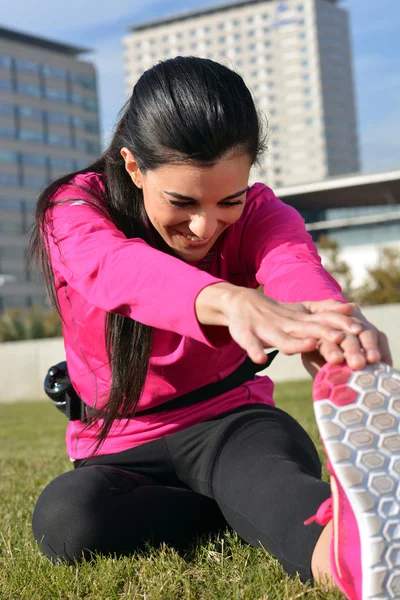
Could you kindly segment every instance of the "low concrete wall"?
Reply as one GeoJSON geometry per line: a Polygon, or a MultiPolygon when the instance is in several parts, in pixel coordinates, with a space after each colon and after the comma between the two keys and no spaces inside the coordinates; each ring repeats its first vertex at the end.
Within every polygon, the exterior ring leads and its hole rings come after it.
{"type": "MultiPolygon", "coordinates": [[[[43,391],[43,381],[48,368],[52,365],[65,359],[64,347],[62,338],[13,342],[0,344],[0,402],[12,402],[20,400],[30,400],[45,399],[46,397],[43,391]]],[[[365,316],[388,336],[395,366],[400,367],[400,303],[391,305],[371,307],[363,309],[365,316]]],[[[303,367],[299,356],[290,357],[279,354],[269,369],[264,372],[275,381],[290,381],[309,378],[308,374],[303,367]]]]}

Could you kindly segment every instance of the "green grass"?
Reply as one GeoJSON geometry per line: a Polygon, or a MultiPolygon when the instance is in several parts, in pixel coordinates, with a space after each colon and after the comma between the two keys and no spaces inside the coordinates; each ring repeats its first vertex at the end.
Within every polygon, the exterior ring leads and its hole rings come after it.
{"type": "MultiPolygon", "coordinates": [[[[168,547],[122,558],[98,557],[90,563],[84,562],[77,567],[61,564],[55,566],[42,556],[32,538],[30,526],[32,512],[37,497],[46,484],[59,474],[71,468],[64,447],[65,418],[49,404],[42,402],[0,406],[0,599],[5,600],[229,600],[337,600],[343,598],[337,591],[310,587],[286,576],[277,562],[263,550],[252,548],[228,532],[219,538],[199,540],[186,556],[181,556],[168,547]]],[[[316,442],[321,453],[317,430],[313,417],[309,382],[276,385],[276,398],[278,405],[289,412],[302,423],[316,442]]]]}

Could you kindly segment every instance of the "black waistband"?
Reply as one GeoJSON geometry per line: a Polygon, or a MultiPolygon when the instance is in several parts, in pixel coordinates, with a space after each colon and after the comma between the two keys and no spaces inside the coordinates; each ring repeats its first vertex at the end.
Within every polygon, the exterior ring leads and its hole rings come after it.
{"type": "MultiPolygon", "coordinates": [[[[253,379],[256,373],[268,367],[278,353],[277,349],[267,354],[267,362],[262,364],[255,364],[248,356],[240,366],[224,379],[208,384],[190,392],[156,406],[142,410],[138,410],[131,416],[143,416],[176,409],[192,405],[215,397],[239,386],[244,383],[253,379]]],[[[85,405],[87,417],[90,419],[98,416],[98,411],[92,407],[85,405]]]]}

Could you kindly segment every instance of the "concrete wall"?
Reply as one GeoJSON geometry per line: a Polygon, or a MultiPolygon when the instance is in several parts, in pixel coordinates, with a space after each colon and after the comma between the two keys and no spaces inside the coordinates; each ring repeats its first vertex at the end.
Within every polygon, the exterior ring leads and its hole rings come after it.
{"type": "MultiPolygon", "coordinates": [[[[43,381],[49,367],[54,364],[65,359],[64,348],[62,337],[53,339],[12,342],[0,344],[0,402],[12,402],[22,400],[30,400],[45,399],[46,397],[43,391],[43,381]]],[[[388,335],[393,356],[395,366],[400,367],[400,304],[365,308],[364,312],[368,319],[388,335]]],[[[303,379],[308,379],[310,375],[304,370],[299,356],[290,357],[282,355],[278,355],[273,364],[266,372],[275,382],[303,379]]]]}

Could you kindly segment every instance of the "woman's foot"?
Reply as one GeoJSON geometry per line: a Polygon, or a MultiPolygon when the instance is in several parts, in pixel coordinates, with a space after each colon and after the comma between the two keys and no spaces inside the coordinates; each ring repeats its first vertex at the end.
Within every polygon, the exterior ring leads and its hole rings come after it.
{"type": "Polygon", "coordinates": [[[328,458],[328,468],[331,474],[332,504],[326,502],[317,513],[316,520],[325,525],[332,516],[333,532],[331,544],[331,569],[337,584],[350,600],[388,600],[400,597],[400,373],[386,364],[378,363],[359,371],[353,371],[346,366],[325,365],[316,376],[313,389],[315,414],[328,458]]]}

